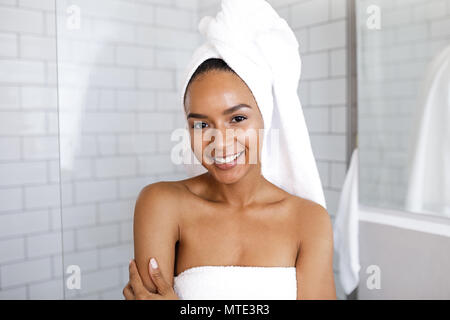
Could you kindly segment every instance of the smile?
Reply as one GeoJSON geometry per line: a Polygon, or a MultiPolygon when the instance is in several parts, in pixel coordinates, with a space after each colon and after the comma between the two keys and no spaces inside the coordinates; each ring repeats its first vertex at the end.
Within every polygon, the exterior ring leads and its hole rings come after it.
{"type": "Polygon", "coordinates": [[[218,164],[224,164],[233,162],[235,160],[242,155],[245,151],[244,149],[243,151],[242,151],[238,153],[224,158],[222,157],[213,157],[213,160],[218,164]]]}

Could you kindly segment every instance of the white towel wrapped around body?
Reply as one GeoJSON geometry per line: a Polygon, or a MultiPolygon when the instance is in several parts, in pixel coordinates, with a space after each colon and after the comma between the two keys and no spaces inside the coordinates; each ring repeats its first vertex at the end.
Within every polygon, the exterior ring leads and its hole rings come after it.
{"type": "Polygon", "coordinates": [[[264,267],[242,266],[200,266],[187,269],[174,278],[174,291],[181,300],[293,300],[297,299],[297,292],[296,267],[264,267]]]}
{"type": "MultiPolygon", "coordinates": [[[[298,87],[301,71],[301,61],[298,42],[293,32],[287,24],[265,0],[222,0],[221,10],[216,17],[205,16],[199,23],[199,29],[206,41],[195,51],[187,68],[181,92],[182,105],[187,85],[194,72],[208,58],[221,58],[235,71],[251,90],[263,117],[265,132],[261,155],[262,175],[269,181],[290,193],[313,201],[326,208],[322,186],[312,150],[309,136],[298,94],[298,87]],[[279,141],[271,141],[269,132],[274,129],[278,130],[279,141]]],[[[206,171],[197,160],[193,164],[186,164],[188,173],[192,176],[206,171]]],[[[192,149],[186,147],[185,159],[194,159],[192,149]]]]}

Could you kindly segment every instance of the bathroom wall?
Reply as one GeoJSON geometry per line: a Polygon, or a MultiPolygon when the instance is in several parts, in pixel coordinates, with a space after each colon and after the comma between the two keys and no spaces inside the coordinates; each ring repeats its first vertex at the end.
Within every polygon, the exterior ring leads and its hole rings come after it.
{"type": "Polygon", "coordinates": [[[450,257],[448,253],[450,248],[450,237],[376,223],[361,221],[360,226],[360,259],[361,269],[359,274],[360,282],[358,289],[358,299],[364,300],[375,299],[450,299],[450,278],[447,273],[450,268],[450,257]],[[371,269],[373,265],[377,266],[379,287],[373,287],[374,269],[371,269]]]}
{"type": "Polygon", "coordinates": [[[55,31],[54,1],[23,1],[1,1],[0,10],[0,180],[0,299],[11,298],[21,299],[47,297],[62,298],[62,283],[59,279],[62,267],[59,199],[58,145],[56,78],[55,31]]]}
{"type": "Polygon", "coordinates": [[[54,1],[34,0],[13,0],[0,3],[0,93],[0,240],[0,298],[63,298],[60,195],[62,199],[64,265],[77,264],[82,270],[82,290],[65,291],[66,297],[88,299],[122,299],[122,289],[128,278],[127,264],[132,255],[132,218],[134,201],[139,190],[151,182],[163,179],[175,179],[185,176],[170,165],[169,152],[171,146],[168,133],[183,122],[176,95],[183,68],[199,39],[196,33],[197,1],[69,1],[82,9],[81,29],[67,30],[65,10],[70,2],[58,1],[60,16],[58,28],[59,96],[56,89],[56,50],[54,1]],[[57,97],[60,101],[61,155],[59,159],[57,97]],[[60,159],[62,176],[58,173],[60,159]]]}
{"type": "Polygon", "coordinates": [[[170,157],[170,151],[175,142],[170,142],[170,135],[173,129],[185,126],[178,93],[183,71],[198,41],[196,29],[197,10],[196,1],[117,1],[105,0],[101,1],[59,1],[60,8],[64,9],[70,4],[78,4],[82,11],[82,28],[78,30],[66,29],[64,18],[60,19],[58,43],[60,120],[61,134],[62,212],[64,232],[64,265],[77,264],[83,270],[85,285],[81,290],[66,290],[67,297],[89,299],[107,298],[122,299],[122,288],[128,280],[128,260],[134,256],[133,249],[132,220],[136,196],[143,187],[155,181],[185,178],[182,166],[173,166],[170,157]]]}
{"type": "Polygon", "coordinates": [[[358,44],[360,48],[359,75],[360,79],[358,88],[359,104],[359,129],[361,156],[360,195],[363,204],[404,210],[408,182],[408,149],[414,136],[414,114],[420,110],[418,103],[419,93],[424,80],[427,67],[434,57],[450,43],[450,0],[415,0],[401,1],[359,1],[360,10],[358,16],[362,18],[359,24],[358,44]],[[381,7],[381,30],[370,30],[365,26],[366,8],[373,3],[381,7]]]}
{"type": "MultiPolygon", "coordinates": [[[[127,263],[132,254],[132,208],[137,192],[146,184],[162,179],[179,179],[184,173],[170,166],[168,135],[172,129],[183,124],[176,95],[183,68],[199,40],[196,34],[197,20],[206,14],[215,14],[218,8],[218,0],[113,1],[114,6],[102,2],[73,1],[82,7],[83,28],[75,32],[65,29],[65,16],[60,17],[58,45],[60,89],[58,97],[56,90],[54,1],[9,0],[0,3],[0,36],[4,44],[0,49],[0,88],[2,94],[0,116],[0,199],[4,204],[0,208],[0,298],[63,298],[60,203],[61,196],[64,256],[64,265],[80,264],[85,281],[81,291],[65,291],[67,297],[87,299],[122,298],[121,290],[128,278],[127,263]],[[61,159],[58,152],[58,118],[61,129],[61,159]],[[60,102],[60,118],[57,113],[57,97],[60,102]],[[59,160],[63,168],[59,177],[59,160]],[[59,196],[59,182],[63,188],[59,196]]],[[[347,153],[346,136],[347,119],[346,0],[271,0],[271,4],[288,22],[298,36],[303,64],[299,93],[325,191],[329,212],[333,220],[345,174],[347,153]]],[[[345,298],[337,280],[339,298],[345,298]]],[[[64,10],[66,1],[58,3],[64,10]]]]}
{"type": "Polygon", "coordinates": [[[361,16],[366,17],[365,8],[370,4],[381,5],[381,30],[366,30],[365,21],[361,21],[358,42],[361,47],[359,75],[361,83],[359,87],[360,181],[360,200],[366,207],[362,209],[359,233],[360,255],[360,283],[358,289],[358,299],[450,299],[449,259],[450,239],[447,232],[450,221],[445,217],[413,214],[404,210],[404,201],[407,183],[407,151],[414,129],[412,118],[418,107],[417,96],[427,65],[438,52],[450,43],[450,0],[402,0],[398,1],[361,1],[361,16]],[[374,274],[378,276],[380,288],[373,287],[374,274]]]}

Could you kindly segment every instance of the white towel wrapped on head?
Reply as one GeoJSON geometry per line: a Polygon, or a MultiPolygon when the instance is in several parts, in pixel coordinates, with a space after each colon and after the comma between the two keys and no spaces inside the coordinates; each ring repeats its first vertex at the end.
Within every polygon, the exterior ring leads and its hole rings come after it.
{"type": "MultiPolygon", "coordinates": [[[[298,41],[285,20],[280,17],[266,0],[222,0],[221,10],[216,17],[204,17],[199,24],[199,30],[206,40],[194,53],[187,69],[181,93],[181,100],[183,104],[185,90],[192,75],[203,62],[210,58],[221,58],[235,71],[251,90],[263,117],[265,132],[261,155],[262,175],[269,181],[290,193],[313,201],[326,208],[322,186],[312,150],[310,140],[298,94],[298,87],[301,71],[301,61],[298,41]],[[271,141],[270,136],[270,129],[279,129],[279,141],[271,141]]],[[[206,171],[198,162],[187,165],[188,174],[195,175],[206,171]]],[[[186,158],[192,158],[192,150],[187,148],[186,158]]]]}

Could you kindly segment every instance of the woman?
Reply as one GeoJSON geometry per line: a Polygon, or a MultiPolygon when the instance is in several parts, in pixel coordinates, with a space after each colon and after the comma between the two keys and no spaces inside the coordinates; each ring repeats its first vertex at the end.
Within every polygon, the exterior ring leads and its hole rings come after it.
{"type": "MultiPolygon", "coordinates": [[[[244,81],[245,71],[238,72],[221,58],[207,58],[201,54],[201,63],[196,63],[183,92],[183,101],[194,154],[208,172],[185,180],[173,182],[159,182],[145,187],[140,194],[136,204],[134,221],[135,261],[130,262],[130,281],[122,292],[127,299],[304,299],[336,299],[333,275],[333,238],[330,218],[324,207],[317,203],[284,190],[266,178],[262,169],[261,153],[268,141],[256,134],[256,143],[246,134],[259,131],[268,123],[263,101],[255,85],[249,86],[250,80],[244,81]],[[200,152],[194,146],[199,133],[203,138],[212,130],[220,134],[211,139],[201,139],[200,152]]],[[[224,0],[222,4],[222,16],[218,15],[222,22],[228,21],[227,14],[237,16],[235,9],[245,16],[245,3],[260,13],[274,13],[265,1],[259,0],[244,1],[224,0]]],[[[302,164],[290,162],[299,171],[302,164]]],[[[265,22],[268,16],[261,14],[265,22]]],[[[293,175],[292,180],[300,180],[293,175]]]]}

